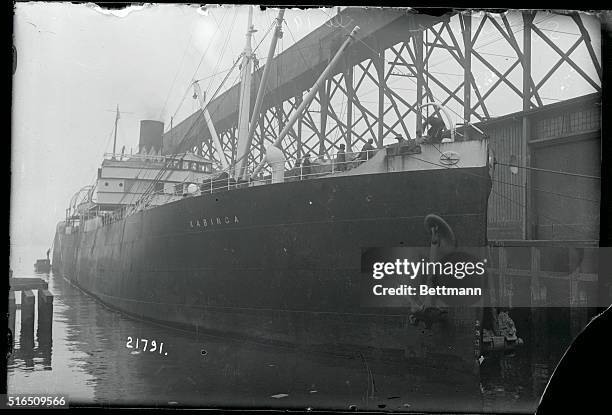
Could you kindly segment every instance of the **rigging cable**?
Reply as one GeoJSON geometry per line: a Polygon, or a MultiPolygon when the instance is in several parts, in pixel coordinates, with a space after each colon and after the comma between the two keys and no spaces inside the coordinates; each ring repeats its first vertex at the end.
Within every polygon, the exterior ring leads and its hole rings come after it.
{"type": "MultiPolygon", "coordinates": [[[[170,160],[158,173],[154,179],[136,202],[137,204],[146,199],[150,199],[150,195],[156,184],[160,181],[163,174],[167,171],[170,164],[179,153],[177,152],[171,155],[170,160]]],[[[180,140],[179,145],[175,146],[178,151],[185,139],[191,132],[196,124],[200,121],[204,111],[200,111],[193,121],[190,127],[180,140]]],[[[225,50],[237,16],[237,7],[234,11],[234,15],[228,35],[223,46],[223,51],[215,66],[215,70],[217,69],[225,50]]],[[[208,105],[216,96],[221,87],[227,79],[238,62],[238,59],[227,73],[224,79],[206,105],[205,110],[208,106],[208,105]]],[[[201,64],[206,54],[212,43],[209,43],[200,60],[193,75],[192,79],[194,79],[201,64]]],[[[176,116],[186,97],[193,84],[193,81],[187,89],[175,113],[173,118],[176,116]]],[[[217,26],[214,36],[219,29],[221,24],[217,22],[213,14],[212,16],[217,26]]],[[[226,11],[221,20],[222,24],[228,12],[226,11]]],[[[212,84],[212,78],[208,86],[208,90],[212,84]]]]}
{"type": "Polygon", "coordinates": [[[168,91],[167,95],[162,108],[161,110],[158,118],[161,119],[169,99],[171,93],[174,87],[176,80],[177,79],[181,69],[188,50],[191,44],[191,40],[193,36],[193,31],[192,31],[179,64],[176,73],[168,91]]]}
{"type": "MultiPolygon", "coordinates": [[[[496,194],[501,197],[510,201],[511,202],[516,204],[527,211],[532,215],[539,215],[548,220],[554,225],[564,226],[569,229],[577,227],[592,226],[584,224],[578,225],[567,224],[563,223],[559,220],[547,214],[540,212],[535,212],[527,206],[522,204],[515,200],[496,191],[495,189],[491,188],[491,192],[496,194]]],[[[446,169],[450,169],[453,168],[446,165],[440,164],[414,156],[415,155],[407,155],[410,157],[425,163],[440,167],[446,169]]],[[[457,171],[457,173],[462,174],[483,178],[483,176],[462,169],[457,171]]],[[[587,199],[574,197],[568,194],[567,197],[569,197],[581,200],[585,200],[593,202],[594,200],[587,199]]],[[[490,178],[492,182],[500,181],[490,178]]]]}
{"type": "MultiPolygon", "coordinates": [[[[178,151],[183,144],[185,139],[189,136],[192,131],[199,122],[203,116],[203,110],[207,109],[208,107],[216,97],[221,88],[239,61],[238,58],[234,63],[234,65],[226,75],[224,79],[218,87],[213,96],[207,103],[204,109],[197,113],[198,114],[190,126],[187,132],[183,136],[180,141],[175,147],[178,151]]],[[[136,204],[143,202],[148,202],[152,196],[156,184],[160,181],[163,174],[167,172],[170,165],[174,160],[174,158],[180,153],[176,152],[170,156],[170,161],[167,162],[165,166],[161,169],[145,191],[137,201],[136,204]]],[[[212,112],[211,116],[220,108],[221,101],[212,112]]]]}
{"type": "Polygon", "coordinates": [[[566,171],[554,170],[539,168],[528,166],[521,166],[517,164],[509,164],[497,162],[497,164],[504,166],[524,169],[542,172],[549,173],[558,174],[577,177],[598,180],[602,177],[577,173],[567,172],[566,171]]]}
{"type": "MultiPolygon", "coordinates": [[[[190,83],[186,89],[179,103],[176,110],[171,118],[176,118],[178,112],[182,106],[188,94],[191,89],[193,83],[190,83]]],[[[203,53],[201,58],[192,77],[192,80],[196,78],[197,72],[203,61],[207,53],[213,42],[211,41],[207,46],[203,53]]],[[[227,8],[224,14],[221,19],[221,23],[217,23],[216,19],[215,19],[213,14],[211,14],[217,26],[211,40],[214,38],[219,30],[221,25],[225,19],[225,18],[228,13],[228,9],[227,8]]],[[[236,13],[234,15],[234,20],[235,22],[236,13]]],[[[232,22],[232,29],[234,22],[232,22]]]]}
{"type": "MultiPolygon", "coordinates": [[[[228,48],[227,47],[230,37],[232,34],[234,26],[236,21],[238,8],[235,8],[234,15],[227,35],[220,54],[214,67],[213,72],[217,71],[224,55],[228,48]]],[[[208,85],[204,93],[208,93],[212,87],[213,79],[211,78],[208,85]]],[[[193,77],[195,79],[195,72],[193,77]]],[[[235,65],[235,61],[234,63],[233,68],[235,65]]]]}

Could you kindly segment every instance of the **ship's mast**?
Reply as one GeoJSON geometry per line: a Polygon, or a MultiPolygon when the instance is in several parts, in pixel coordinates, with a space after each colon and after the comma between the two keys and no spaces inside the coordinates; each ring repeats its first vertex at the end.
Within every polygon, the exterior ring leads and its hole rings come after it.
{"type": "Polygon", "coordinates": [[[270,45],[266,62],[262,74],[256,99],[254,106],[247,137],[247,141],[244,153],[238,155],[237,163],[241,173],[240,177],[246,180],[248,175],[247,173],[248,157],[252,142],[255,129],[257,124],[265,90],[266,90],[269,72],[276,47],[278,39],[282,37],[282,26],[285,9],[280,9],[276,21],[276,27],[270,45]]]}
{"type": "MultiPolygon", "coordinates": [[[[278,154],[279,152],[282,141],[299,117],[301,117],[305,109],[308,107],[318,91],[322,86],[325,80],[330,76],[331,72],[340,59],[344,51],[354,39],[359,30],[359,26],[355,26],[344,42],[340,47],[328,65],[318,78],[314,85],[306,95],[301,103],[296,110],[292,113],[278,137],[267,150],[267,152],[271,150],[278,154]],[[276,146],[276,150],[270,148],[276,146]]],[[[266,163],[266,156],[261,162],[260,162],[251,175],[254,179],[256,176],[266,163]]]]}
{"type": "Polygon", "coordinates": [[[118,106],[117,104],[116,116],[114,130],[114,136],[113,147],[112,158],[114,159],[116,151],[117,130],[118,122],[120,115],[118,106]]]}
{"type": "MultiPolygon", "coordinates": [[[[250,114],[250,102],[251,82],[252,62],[253,58],[251,41],[254,30],[252,24],[253,7],[249,6],[248,20],[246,36],[246,44],[242,55],[241,74],[241,83],[239,107],[238,134],[238,139],[236,157],[236,161],[244,154],[247,146],[249,128],[250,114]]],[[[245,161],[243,157],[237,164],[235,170],[234,177],[239,177],[242,170],[242,165],[245,161]]]]}

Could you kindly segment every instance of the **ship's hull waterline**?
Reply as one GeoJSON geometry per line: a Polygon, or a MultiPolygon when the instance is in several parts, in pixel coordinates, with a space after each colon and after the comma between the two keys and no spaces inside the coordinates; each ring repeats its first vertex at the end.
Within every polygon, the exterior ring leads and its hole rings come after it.
{"type": "Polygon", "coordinates": [[[360,273],[361,251],[363,247],[429,246],[431,236],[424,230],[423,221],[427,214],[434,213],[444,218],[452,228],[461,246],[484,246],[486,242],[486,215],[489,181],[488,167],[457,168],[324,178],[251,187],[191,197],[143,211],[87,232],[59,223],[55,237],[53,257],[53,269],[109,306],[134,316],[198,330],[336,351],[400,355],[404,358],[460,370],[473,367],[475,344],[474,324],[481,319],[482,310],[474,307],[451,308],[446,318],[430,327],[410,324],[407,311],[398,308],[372,309],[360,305],[360,281],[367,277],[360,273]]]}

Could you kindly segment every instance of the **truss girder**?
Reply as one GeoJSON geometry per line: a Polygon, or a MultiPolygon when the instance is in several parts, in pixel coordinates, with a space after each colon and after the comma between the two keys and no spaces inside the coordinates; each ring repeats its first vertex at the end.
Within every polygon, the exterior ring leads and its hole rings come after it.
{"type": "MultiPolygon", "coordinates": [[[[518,108],[508,108],[506,114],[545,106],[543,91],[565,64],[592,89],[586,93],[601,92],[602,69],[599,55],[585,20],[589,16],[576,13],[553,15],[572,24],[574,37],[563,46],[551,38],[552,31],[545,23],[552,16],[541,12],[511,12],[504,14],[462,12],[437,18],[421,19],[404,12],[376,17],[377,27],[354,43],[304,113],[283,141],[282,147],[290,167],[307,152],[312,156],[335,154],[341,144],[345,144],[348,151],[359,151],[362,145],[370,139],[380,146],[398,135],[412,137],[421,127],[424,115],[419,109],[426,102],[435,100],[450,108],[456,123],[485,121],[490,118],[505,115],[499,112],[500,95],[517,101],[518,108]],[[534,49],[534,38],[555,57],[553,65],[535,80],[531,69],[533,56],[541,52],[534,49]],[[571,58],[579,49],[587,58],[577,62],[571,58]],[[409,20],[409,29],[401,26],[409,20]]],[[[313,75],[304,76],[305,71],[320,71],[333,52],[331,46],[308,70],[297,70],[291,83],[291,75],[283,71],[288,80],[271,85],[264,101],[249,160],[250,166],[260,161],[267,146],[274,142],[284,125],[314,82],[313,75]]],[[[191,149],[213,160],[217,160],[204,124],[196,113],[163,138],[174,137],[174,146],[168,145],[169,150],[191,149]],[[176,137],[182,132],[185,140],[181,143],[176,137]]],[[[217,114],[222,108],[213,104],[211,108],[225,154],[233,161],[236,144],[236,111],[217,114]]],[[[358,21],[363,25],[364,15],[345,13],[339,21],[306,37],[309,43],[315,42],[314,35],[321,35],[320,42],[328,41],[330,36],[337,40],[353,28],[351,24],[358,21]]],[[[237,93],[237,85],[224,93],[227,102],[237,93]]],[[[305,40],[301,40],[284,53],[304,47],[305,40]]],[[[297,64],[308,65],[304,58],[296,55],[297,64]]]]}

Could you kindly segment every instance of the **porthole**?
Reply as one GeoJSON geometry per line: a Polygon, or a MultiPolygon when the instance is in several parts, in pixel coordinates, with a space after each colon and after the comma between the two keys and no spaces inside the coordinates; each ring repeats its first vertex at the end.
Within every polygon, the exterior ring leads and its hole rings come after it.
{"type": "Polygon", "coordinates": [[[105,182],[105,186],[109,186],[109,183],[107,182],[105,182]]]}

